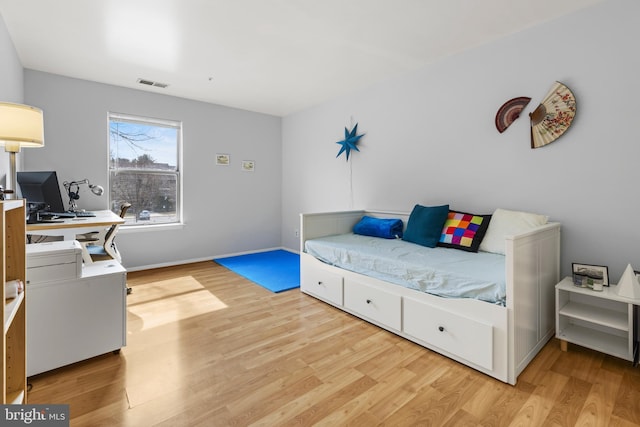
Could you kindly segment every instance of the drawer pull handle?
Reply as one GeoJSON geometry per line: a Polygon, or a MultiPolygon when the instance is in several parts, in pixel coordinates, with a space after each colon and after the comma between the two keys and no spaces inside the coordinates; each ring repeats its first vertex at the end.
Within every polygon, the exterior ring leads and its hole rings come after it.
{"type": "Polygon", "coordinates": [[[369,299],[367,299],[366,302],[367,304],[371,304],[372,301],[369,299]]]}
{"type": "Polygon", "coordinates": [[[318,281],[318,285],[322,285],[324,283],[322,281],[318,281]]]}
{"type": "Polygon", "coordinates": [[[438,329],[441,333],[442,332],[446,329],[442,326],[439,326],[438,329]]]}

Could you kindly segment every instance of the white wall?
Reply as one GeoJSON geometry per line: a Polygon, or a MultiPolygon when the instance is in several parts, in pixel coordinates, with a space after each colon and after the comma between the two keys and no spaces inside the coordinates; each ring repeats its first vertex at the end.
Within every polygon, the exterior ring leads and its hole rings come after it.
{"type": "MultiPolygon", "coordinates": [[[[0,77],[0,102],[4,102],[23,103],[23,77],[22,66],[6,28],[4,21],[0,15],[0,77]]],[[[6,186],[6,175],[9,171],[9,155],[5,153],[4,149],[0,147],[0,185],[6,186]]],[[[21,159],[19,154],[16,160],[19,168],[21,159]]]]}
{"type": "Polygon", "coordinates": [[[8,32],[2,16],[0,16],[0,77],[0,102],[10,102],[21,103],[23,100],[23,79],[22,66],[8,32]]]}
{"type": "Polygon", "coordinates": [[[640,91],[640,57],[637,44],[640,39],[640,2],[633,0],[610,0],[591,8],[448,58],[426,68],[293,115],[283,118],[283,192],[282,245],[298,249],[298,241],[294,234],[300,212],[358,208],[371,208],[410,211],[416,202],[427,205],[449,203],[453,208],[488,214],[498,207],[544,213],[563,224],[562,253],[563,274],[569,274],[572,262],[607,265],[613,282],[617,281],[628,263],[640,270],[640,199],[636,188],[640,161],[638,120],[640,91]],[[551,145],[532,151],[530,144],[528,113],[534,110],[556,79],[568,85],[577,97],[577,116],[568,132],[551,145]],[[519,95],[533,98],[521,118],[501,135],[494,126],[495,111],[506,101],[519,95]],[[349,165],[343,155],[336,159],[344,129],[357,121],[364,136],[349,165]]]}
{"type": "MultiPolygon", "coordinates": [[[[164,265],[280,246],[281,190],[281,120],[277,117],[157,94],[64,77],[32,70],[25,70],[25,102],[43,109],[45,120],[45,148],[23,151],[25,170],[57,170],[60,182],[88,178],[93,183],[106,185],[108,176],[107,115],[108,111],[181,121],[183,125],[184,228],[177,230],[161,230],[149,228],[141,232],[119,232],[117,240],[126,268],[164,265]],[[231,157],[231,166],[215,166],[215,153],[228,153],[231,157]],[[240,166],[242,160],[255,160],[255,172],[243,172],[240,166]]],[[[83,187],[78,204],[82,209],[108,209],[107,197],[96,197],[83,187]]]]}
{"type": "MultiPolygon", "coordinates": [[[[4,24],[0,21],[0,100],[35,104],[45,110],[46,148],[21,152],[27,170],[56,168],[64,179],[86,178],[106,183],[106,110],[181,120],[185,121],[185,206],[187,225],[180,231],[121,234],[118,238],[129,268],[161,264],[283,245],[297,250],[298,213],[364,207],[409,211],[415,203],[449,203],[455,208],[487,213],[498,207],[541,212],[563,223],[563,273],[569,273],[571,261],[607,265],[615,282],[628,262],[640,269],[640,231],[634,222],[640,207],[635,186],[639,149],[637,125],[640,65],[637,42],[640,38],[640,2],[633,0],[609,0],[592,8],[451,57],[420,70],[282,119],[196,102],[66,78],[27,70],[23,87],[20,64],[4,24]],[[556,79],[566,83],[577,96],[578,114],[569,132],[550,146],[530,150],[528,112],[532,111],[556,79]],[[493,125],[496,109],[515,95],[533,98],[524,115],[502,135],[493,125]],[[366,135],[349,163],[337,155],[344,128],[356,122],[366,135]],[[254,174],[213,167],[215,152],[229,152],[234,162],[247,158],[258,162],[254,174]]],[[[84,193],[80,201],[86,209],[106,208],[106,201],[84,193]]]]}

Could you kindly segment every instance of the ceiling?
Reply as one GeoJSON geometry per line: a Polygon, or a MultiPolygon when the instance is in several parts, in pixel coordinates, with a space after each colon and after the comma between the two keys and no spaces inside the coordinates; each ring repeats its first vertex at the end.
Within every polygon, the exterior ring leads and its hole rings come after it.
{"type": "Polygon", "coordinates": [[[488,42],[590,6],[604,0],[211,0],[0,0],[0,12],[24,68],[202,101],[280,116],[287,115],[402,73],[417,69],[444,57],[488,42]],[[167,84],[166,88],[141,85],[138,79],[167,84]]]}

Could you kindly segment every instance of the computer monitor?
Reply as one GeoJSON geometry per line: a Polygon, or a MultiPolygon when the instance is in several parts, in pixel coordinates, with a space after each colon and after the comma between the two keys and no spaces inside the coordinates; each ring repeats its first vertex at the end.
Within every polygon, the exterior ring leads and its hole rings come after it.
{"type": "Polygon", "coordinates": [[[29,171],[25,172],[17,172],[17,181],[21,191],[22,197],[27,199],[27,203],[42,203],[46,205],[45,210],[52,212],[64,212],[65,209],[61,194],[56,172],[54,171],[29,171]]]}

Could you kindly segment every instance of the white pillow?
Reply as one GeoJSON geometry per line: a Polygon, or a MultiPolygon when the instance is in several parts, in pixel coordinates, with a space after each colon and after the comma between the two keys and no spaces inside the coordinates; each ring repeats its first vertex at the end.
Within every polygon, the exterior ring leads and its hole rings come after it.
{"type": "Polygon", "coordinates": [[[479,250],[482,251],[500,254],[505,254],[505,236],[519,234],[541,226],[548,222],[548,216],[524,212],[508,210],[497,208],[492,216],[487,231],[480,245],[479,250]]]}

